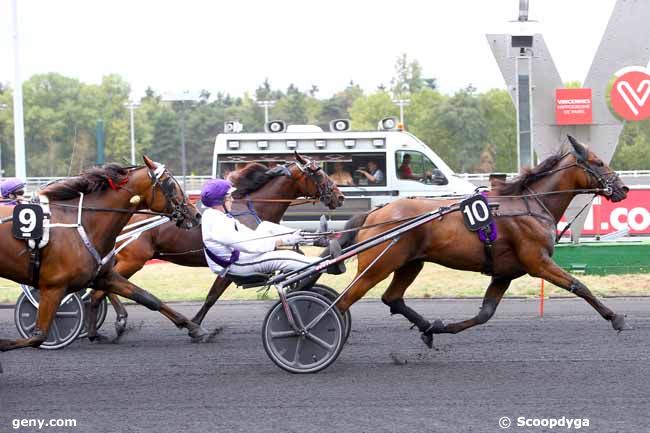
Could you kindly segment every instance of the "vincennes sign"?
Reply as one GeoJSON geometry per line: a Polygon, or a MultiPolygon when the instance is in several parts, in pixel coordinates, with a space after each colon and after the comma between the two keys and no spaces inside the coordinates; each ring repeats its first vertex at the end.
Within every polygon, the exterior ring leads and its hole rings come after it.
{"type": "Polygon", "coordinates": [[[571,125],[592,124],[592,89],[588,88],[558,88],[556,91],[556,123],[559,125],[571,125]]]}

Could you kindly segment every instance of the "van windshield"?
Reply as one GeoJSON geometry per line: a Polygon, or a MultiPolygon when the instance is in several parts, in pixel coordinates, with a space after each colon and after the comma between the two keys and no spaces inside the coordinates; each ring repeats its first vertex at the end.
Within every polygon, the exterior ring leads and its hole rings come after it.
{"type": "MultiPolygon", "coordinates": [[[[322,168],[334,181],[339,186],[386,186],[386,153],[372,152],[362,153],[314,154],[303,154],[307,157],[318,161],[322,168]]],[[[270,168],[295,160],[293,154],[276,155],[262,154],[253,155],[249,154],[241,155],[231,154],[217,156],[217,176],[224,178],[229,175],[232,171],[241,169],[250,163],[261,163],[270,168]]]]}

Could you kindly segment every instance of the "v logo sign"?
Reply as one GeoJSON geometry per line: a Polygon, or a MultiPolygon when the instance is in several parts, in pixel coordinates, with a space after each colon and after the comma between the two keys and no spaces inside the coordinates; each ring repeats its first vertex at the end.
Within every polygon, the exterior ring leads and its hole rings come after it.
{"type": "Polygon", "coordinates": [[[628,81],[621,81],[617,84],[616,89],[619,93],[631,111],[637,116],[639,115],[639,109],[643,108],[650,95],[650,80],[646,79],[641,81],[636,90],[632,87],[628,81]]]}
{"type": "Polygon", "coordinates": [[[618,77],[614,83],[610,94],[612,107],[619,116],[629,121],[639,121],[650,117],[650,75],[646,69],[641,67],[629,67],[614,74],[618,77]]]}

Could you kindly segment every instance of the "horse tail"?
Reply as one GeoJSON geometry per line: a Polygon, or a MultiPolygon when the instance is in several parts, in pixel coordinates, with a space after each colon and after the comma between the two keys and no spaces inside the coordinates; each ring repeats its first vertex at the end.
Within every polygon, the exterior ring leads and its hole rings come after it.
{"type": "MultiPolygon", "coordinates": [[[[344,227],[345,232],[337,240],[342,248],[345,248],[353,244],[356,238],[359,231],[357,230],[351,230],[362,226],[370,212],[366,213],[360,214],[353,217],[347,221],[344,227]]],[[[328,245],[321,254],[321,257],[327,257],[330,253],[328,245]]]]}

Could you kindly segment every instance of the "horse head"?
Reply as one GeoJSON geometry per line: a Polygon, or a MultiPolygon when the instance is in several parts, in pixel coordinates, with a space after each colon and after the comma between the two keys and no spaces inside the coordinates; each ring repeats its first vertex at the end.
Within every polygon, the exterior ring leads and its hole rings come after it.
{"type": "Polygon", "coordinates": [[[189,229],[199,224],[201,216],[199,211],[190,203],[188,198],[178,182],[164,165],[154,162],[146,156],[142,156],[149,176],[142,183],[139,188],[139,192],[143,199],[143,206],[150,209],[155,212],[163,212],[171,215],[172,220],[176,221],[177,226],[189,229]]]}
{"type": "Polygon", "coordinates": [[[583,170],[583,175],[579,181],[579,186],[586,189],[591,188],[598,189],[597,194],[604,196],[613,202],[618,202],[626,198],[629,191],[628,187],[624,185],[617,173],[601,160],[595,153],[591,151],[572,136],[568,135],[569,142],[572,146],[572,154],[575,159],[575,165],[583,170]]]}
{"type": "Polygon", "coordinates": [[[289,165],[288,169],[292,178],[306,196],[313,197],[317,197],[327,206],[332,209],[342,206],[345,197],[336,184],[322,169],[318,163],[295,152],[295,162],[289,165]]]}

